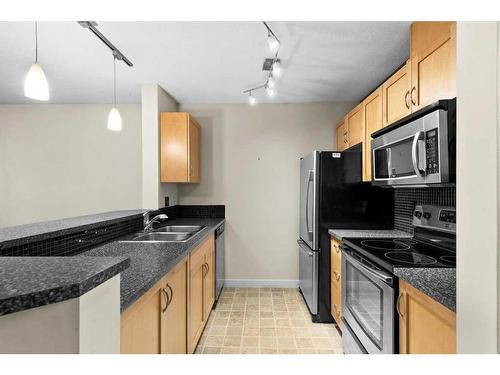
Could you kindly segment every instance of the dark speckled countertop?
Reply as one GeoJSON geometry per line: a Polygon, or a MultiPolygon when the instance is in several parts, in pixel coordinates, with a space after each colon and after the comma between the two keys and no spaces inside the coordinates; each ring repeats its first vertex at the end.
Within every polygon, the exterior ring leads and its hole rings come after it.
{"type": "Polygon", "coordinates": [[[219,226],[225,221],[221,218],[213,219],[183,218],[170,220],[168,224],[204,225],[206,227],[186,242],[182,243],[146,243],[112,242],[88,251],[77,256],[80,257],[108,257],[125,256],[130,258],[130,267],[121,273],[121,280],[120,284],[121,294],[121,311],[126,309],[165,275],[181,260],[193,250],[196,246],[219,226]]]}

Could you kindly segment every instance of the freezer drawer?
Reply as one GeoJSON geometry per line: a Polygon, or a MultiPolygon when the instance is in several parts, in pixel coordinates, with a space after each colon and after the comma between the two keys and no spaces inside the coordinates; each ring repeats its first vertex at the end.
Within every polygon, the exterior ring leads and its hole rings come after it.
{"type": "Polygon", "coordinates": [[[318,252],[310,249],[302,240],[298,240],[299,250],[299,287],[311,314],[315,315],[318,311],[318,252]]]}

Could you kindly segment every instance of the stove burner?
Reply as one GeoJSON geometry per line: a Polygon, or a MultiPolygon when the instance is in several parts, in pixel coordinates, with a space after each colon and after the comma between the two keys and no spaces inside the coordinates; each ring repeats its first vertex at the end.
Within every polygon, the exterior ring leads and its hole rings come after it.
{"type": "Polygon", "coordinates": [[[388,240],[363,240],[360,244],[369,248],[381,250],[407,250],[411,247],[401,242],[394,241],[388,240]]]}
{"type": "Polygon", "coordinates": [[[447,263],[454,264],[456,263],[456,256],[450,255],[444,255],[446,256],[441,256],[440,259],[441,260],[447,263]]]}
{"type": "Polygon", "coordinates": [[[385,253],[385,257],[392,260],[403,263],[415,265],[428,265],[433,264],[437,262],[437,260],[429,256],[414,252],[393,251],[385,253]]]}

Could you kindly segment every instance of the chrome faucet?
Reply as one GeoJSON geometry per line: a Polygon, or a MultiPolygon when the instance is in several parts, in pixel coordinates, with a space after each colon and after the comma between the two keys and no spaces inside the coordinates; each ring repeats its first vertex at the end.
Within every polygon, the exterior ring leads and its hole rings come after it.
{"type": "Polygon", "coordinates": [[[168,216],[165,214],[161,214],[154,216],[150,221],[149,218],[149,212],[147,212],[143,215],[144,217],[144,230],[142,231],[146,232],[150,231],[150,230],[155,222],[156,222],[168,219],[168,216]]]}

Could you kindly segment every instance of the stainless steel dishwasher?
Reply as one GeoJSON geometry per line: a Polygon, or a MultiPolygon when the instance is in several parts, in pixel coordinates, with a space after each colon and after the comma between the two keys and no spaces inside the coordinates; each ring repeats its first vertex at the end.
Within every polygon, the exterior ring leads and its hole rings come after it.
{"type": "Polygon", "coordinates": [[[224,259],[224,223],[215,230],[215,267],[216,271],[215,294],[215,300],[218,301],[221,292],[224,285],[225,276],[224,259]]]}

